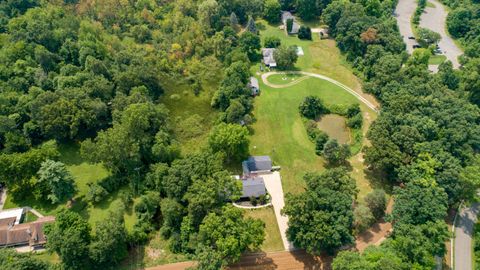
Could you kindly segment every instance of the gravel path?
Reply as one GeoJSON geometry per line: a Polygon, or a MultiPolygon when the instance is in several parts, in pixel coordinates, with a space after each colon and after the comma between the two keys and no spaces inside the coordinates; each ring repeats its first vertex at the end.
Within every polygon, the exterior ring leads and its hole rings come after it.
{"type": "MultiPolygon", "coordinates": [[[[358,92],[339,82],[329,77],[319,74],[307,72],[299,71],[291,71],[287,73],[301,74],[307,76],[313,77],[328,81],[340,87],[348,92],[357,98],[361,102],[374,111],[377,112],[379,111],[379,105],[375,98],[367,94],[362,92],[358,92]]],[[[267,78],[272,75],[277,74],[282,74],[286,72],[279,72],[271,71],[273,72],[268,72],[261,75],[262,80],[264,84],[270,87],[275,88],[283,88],[288,87],[297,83],[298,83],[304,79],[299,79],[291,83],[283,85],[279,85],[275,84],[269,82],[267,78]]]]}
{"type": "Polygon", "coordinates": [[[414,36],[411,26],[410,22],[413,15],[415,11],[417,4],[415,0],[399,0],[395,11],[395,15],[399,29],[401,35],[402,35],[404,42],[407,46],[407,50],[410,55],[413,51],[413,46],[417,42],[413,39],[408,39],[408,37],[414,36]]]}
{"type": "Polygon", "coordinates": [[[462,209],[459,214],[455,229],[454,252],[454,270],[472,270],[472,237],[474,228],[477,218],[477,216],[480,212],[480,203],[475,203],[470,207],[462,209]]]}
{"type": "Polygon", "coordinates": [[[427,6],[424,13],[422,14],[420,23],[420,27],[429,29],[438,33],[441,35],[441,39],[438,45],[439,45],[440,49],[444,54],[452,63],[454,68],[458,68],[460,64],[458,60],[458,57],[463,54],[462,50],[457,46],[452,38],[447,34],[446,25],[446,20],[448,13],[444,6],[436,0],[428,0],[436,7],[432,8],[427,6]]]}

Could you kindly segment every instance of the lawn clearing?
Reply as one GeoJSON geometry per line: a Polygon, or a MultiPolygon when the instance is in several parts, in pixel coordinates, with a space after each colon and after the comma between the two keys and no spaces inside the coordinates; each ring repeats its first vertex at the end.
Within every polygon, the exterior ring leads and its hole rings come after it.
{"type": "Polygon", "coordinates": [[[118,268],[122,270],[141,269],[148,267],[184,261],[188,260],[187,256],[180,254],[175,254],[170,251],[169,246],[169,240],[164,240],[160,233],[156,233],[156,235],[151,239],[147,245],[135,247],[130,250],[128,256],[118,268]]]}
{"type": "MultiPolygon", "coordinates": [[[[117,191],[109,195],[101,202],[94,206],[90,206],[82,200],[88,190],[87,183],[95,183],[109,176],[109,172],[100,164],[92,164],[88,163],[82,159],[79,153],[79,144],[64,144],[59,145],[60,161],[66,164],[68,169],[74,178],[77,188],[77,192],[74,197],[75,201],[71,209],[72,210],[79,213],[81,216],[88,220],[89,224],[93,227],[95,223],[108,218],[111,210],[117,209],[120,199],[117,191]]],[[[55,216],[60,210],[65,208],[66,202],[54,205],[47,201],[40,201],[35,199],[32,195],[20,201],[12,201],[12,196],[8,196],[4,207],[5,209],[30,206],[44,215],[51,215],[55,216]]],[[[131,230],[135,221],[135,214],[131,211],[127,211],[124,216],[127,229],[131,230]]]]}
{"type": "Polygon", "coordinates": [[[246,217],[249,217],[262,220],[265,224],[265,240],[261,247],[262,251],[270,252],[271,251],[279,251],[284,250],[283,242],[282,241],[274,211],[272,207],[266,207],[264,208],[256,209],[250,210],[252,209],[244,209],[244,213],[246,217]]]}
{"type": "Polygon", "coordinates": [[[437,65],[441,64],[447,60],[445,59],[447,59],[445,55],[434,55],[429,58],[429,65],[437,65]]]}
{"type": "Polygon", "coordinates": [[[335,139],[342,144],[347,144],[351,142],[351,136],[350,131],[346,124],[346,120],[345,117],[335,114],[326,114],[328,115],[323,115],[318,123],[318,128],[325,132],[330,138],[335,139]]]}
{"type": "Polygon", "coordinates": [[[282,182],[284,193],[293,193],[302,192],[304,185],[303,176],[306,172],[313,171],[319,172],[324,170],[324,160],[315,154],[315,147],[308,137],[298,109],[299,105],[307,95],[315,95],[320,97],[327,106],[335,104],[342,105],[347,105],[358,103],[355,97],[339,87],[329,82],[316,78],[311,78],[285,88],[273,88],[266,86],[260,79],[260,86],[263,93],[255,99],[254,115],[257,120],[253,125],[254,133],[251,138],[251,155],[270,155],[275,163],[281,166],[282,182]]]}
{"type": "Polygon", "coordinates": [[[288,84],[293,83],[301,79],[307,78],[309,78],[301,74],[291,73],[287,73],[285,74],[274,74],[270,76],[267,78],[268,82],[278,85],[284,85],[288,84]]]}
{"type": "Polygon", "coordinates": [[[164,82],[165,94],[160,98],[160,102],[168,108],[170,116],[170,120],[176,139],[180,144],[182,153],[187,154],[192,153],[197,151],[206,145],[208,134],[217,117],[217,112],[211,106],[211,99],[216,88],[216,84],[212,83],[203,86],[205,89],[196,96],[190,86],[173,81],[167,78],[164,82]]]}

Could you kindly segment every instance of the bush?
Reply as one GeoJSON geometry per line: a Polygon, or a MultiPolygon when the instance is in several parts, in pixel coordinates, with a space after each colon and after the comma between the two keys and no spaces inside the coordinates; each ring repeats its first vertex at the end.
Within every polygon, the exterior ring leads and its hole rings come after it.
{"type": "Polygon", "coordinates": [[[318,129],[317,124],[317,122],[313,120],[307,120],[305,124],[307,133],[310,139],[314,142],[316,141],[316,139],[322,131],[318,129]]]}
{"type": "Polygon", "coordinates": [[[354,104],[350,105],[347,109],[346,116],[349,118],[354,116],[360,113],[361,113],[360,106],[359,104],[354,104]]]}
{"type": "Polygon", "coordinates": [[[373,215],[377,220],[383,217],[384,216],[387,204],[386,194],[385,194],[384,190],[380,189],[376,189],[370,193],[366,195],[365,200],[366,204],[369,208],[371,211],[373,215]]]}
{"type": "Polygon", "coordinates": [[[89,203],[94,204],[98,203],[104,199],[109,193],[102,186],[97,183],[89,183],[87,184],[88,188],[87,192],[85,196],[85,200],[89,203]]]}
{"type": "Polygon", "coordinates": [[[345,163],[347,158],[351,156],[350,147],[346,144],[340,145],[336,139],[330,139],[325,145],[323,151],[323,155],[326,160],[331,164],[340,164],[345,163]]]}
{"type": "Polygon", "coordinates": [[[249,198],[249,200],[253,206],[256,206],[257,204],[257,198],[252,196],[249,198]]]}
{"type": "Polygon", "coordinates": [[[312,40],[312,35],[310,27],[307,27],[301,26],[298,33],[298,37],[299,39],[312,40]]]}
{"type": "Polygon", "coordinates": [[[258,198],[258,203],[261,205],[263,205],[267,203],[267,199],[266,195],[260,195],[258,198]]]}
{"type": "Polygon", "coordinates": [[[276,48],[280,46],[281,44],[281,42],[280,38],[272,36],[266,36],[264,42],[264,47],[267,48],[276,48]]]}
{"type": "Polygon", "coordinates": [[[289,33],[291,32],[293,25],[293,21],[294,23],[293,19],[287,19],[286,24],[288,34],[289,33]]]}
{"type": "Polygon", "coordinates": [[[323,103],[319,97],[313,96],[307,96],[301,104],[300,103],[299,110],[301,115],[309,119],[316,119],[320,116],[327,111],[323,103]]]}
{"type": "Polygon", "coordinates": [[[125,190],[121,190],[118,195],[119,197],[126,207],[128,207],[133,201],[133,195],[131,190],[129,189],[125,190]]]}
{"type": "Polygon", "coordinates": [[[361,114],[359,113],[352,117],[347,120],[347,125],[348,127],[358,129],[356,128],[361,128],[361,127],[363,123],[363,119],[361,114]]]}
{"type": "Polygon", "coordinates": [[[317,155],[321,155],[323,153],[324,147],[326,143],[329,139],[329,136],[325,133],[319,130],[319,132],[315,140],[316,149],[315,147],[316,153],[317,155]]]}

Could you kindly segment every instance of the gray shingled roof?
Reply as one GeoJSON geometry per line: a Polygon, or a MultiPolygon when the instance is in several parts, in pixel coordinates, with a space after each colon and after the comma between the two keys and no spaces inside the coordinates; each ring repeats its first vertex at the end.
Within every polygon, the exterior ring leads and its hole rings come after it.
{"type": "Polygon", "coordinates": [[[252,156],[247,159],[247,160],[243,161],[242,165],[244,174],[248,174],[252,172],[259,171],[270,171],[272,168],[272,162],[269,156],[252,156]]]}
{"type": "Polygon", "coordinates": [[[242,198],[257,197],[261,196],[266,194],[266,190],[265,185],[263,178],[259,177],[254,177],[256,178],[249,178],[241,181],[242,183],[242,198]]]}
{"type": "Polygon", "coordinates": [[[259,89],[259,84],[258,79],[254,77],[250,77],[250,81],[249,86],[251,87],[255,87],[253,88],[259,89]]]}
{"type": "Polygon", "coordinates": [[[274,55],[275,48],[264,48],[263,47],[262,52],[264,63],[265,65],[270,66],[276,66],[276,62],[273,55],[274,55]]]}

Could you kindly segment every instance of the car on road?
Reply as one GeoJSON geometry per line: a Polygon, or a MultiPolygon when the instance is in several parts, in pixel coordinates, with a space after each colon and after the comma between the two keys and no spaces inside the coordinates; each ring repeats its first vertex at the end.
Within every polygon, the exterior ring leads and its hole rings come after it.
{"type": "Polygon", "coordinates": [[[413,47],[413,49],[421,48],[421,46],[417,44],[415,44],[411,47],[413,47]]]}
{"type": "Polygon", "coordinates": [[[414,40],[416,38],[413,36],[409,36],[408,39],[414,40]]]}

